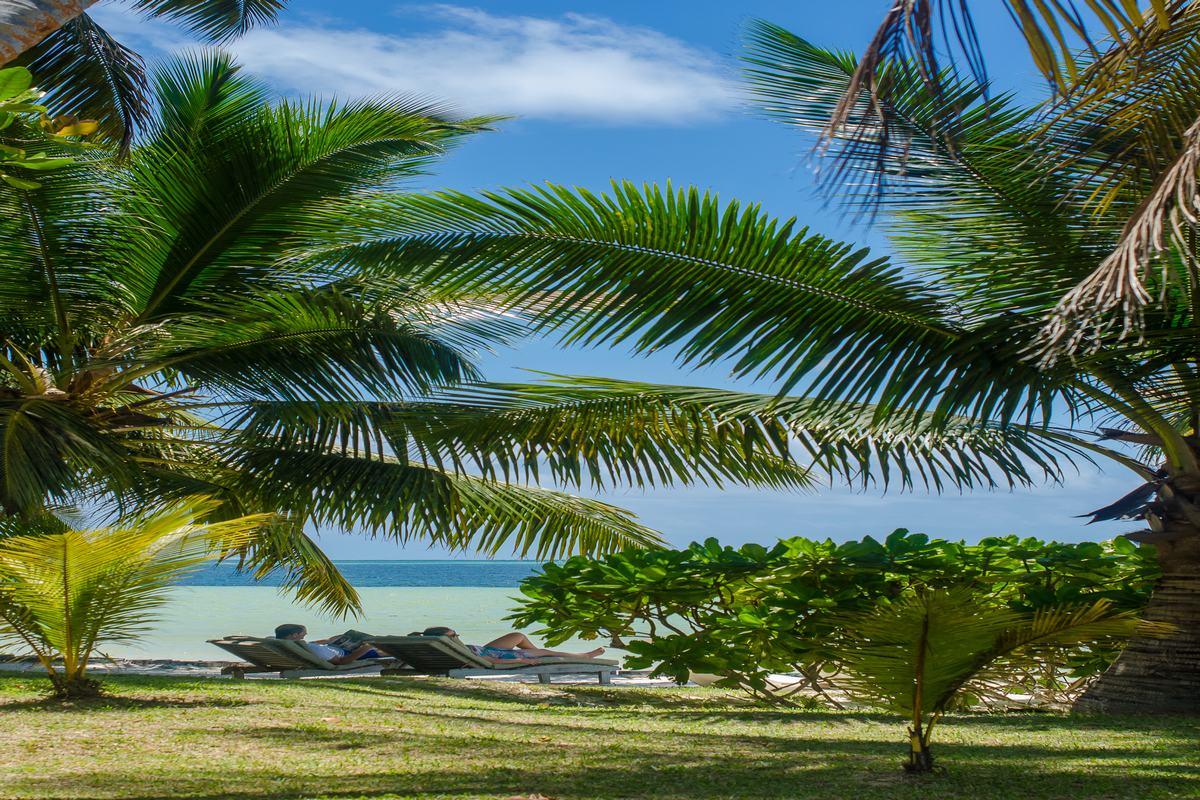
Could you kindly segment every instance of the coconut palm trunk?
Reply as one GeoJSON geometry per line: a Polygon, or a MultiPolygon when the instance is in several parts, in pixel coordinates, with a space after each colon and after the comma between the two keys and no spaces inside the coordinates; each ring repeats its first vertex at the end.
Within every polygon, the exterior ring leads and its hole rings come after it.
{"type": "Polygon", "coordinates": [[[89,7],[95,4],[98,0],[4,0],[0,5],[0,65],[9,63],[36,45],[49,35],[80,15],[89,7]]]}
{"type": "Polygon", "coordinates": [[[1170,624],[1173,628],[1166,636],[1133,638],[1116,662],[1082,695],[1075,705],[1076,710],[1090,712],[1121,713],[1200,713],[1200,528],[1187,521],[1168,517],[1161,532],[1151,531],[1134,538],[1152,541],[1158,550],[1163,572],[1145,614],[1146,619],[1170,624]]]}

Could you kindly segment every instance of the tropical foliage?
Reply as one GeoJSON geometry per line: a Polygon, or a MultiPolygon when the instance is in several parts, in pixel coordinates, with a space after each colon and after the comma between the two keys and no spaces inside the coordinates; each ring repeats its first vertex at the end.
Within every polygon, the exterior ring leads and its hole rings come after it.
{"type": "MultiPolygon", "coordinates": [[[[513,618],[519,626],[539,626],[552,644],[576,637],[605,639],[633,653],[626,664],[684,681],[695,672],[720,675],[719,685],[738,687],[765,701],[786,704],[817,699],[836,706],[851,687],[845,658],[833,645],[847,629],[846,618],[880,613],[890,600],[926,590],[969,589],[974,600],[1020,615],[1054,613],[1055,609],[1089,607],[1102,602],[1114,612],[1136,614],[1146,605],[1159,570],[1152,550],[1120,538],[1108,543],[1068,544],[1013,537],[987,538],[972,546],[897,530],[880,542],[872,537],[841,543],[794,537],[767,548],[752,543],[735,549],[711,540],[680,550],[635,550],[601,558],[574,557],[560,564],[549,563],[522,584],[522,605],[513,618]],[[798,673],[804,680],[783,685],[771,678],[774,673],[798,673]]],[[[1062,707],[1114,661],[1123,641],[1039,650],[1036,658],[989,675],[990,685],[974,684],[971,702],[1003,707],[1029,703],[1062,707]]]]}
{"type": "MultiPolygon", "coordinates": [[[[393,97],[355,102],[278,101],[222,54],[205,54],[167,65],[154,78],[155,117],[124,159],[88,158],[49,174],[38,189],[10,188],[0,194],[0,312],[7,338],[0,352],[0,508],[15,518],[36,514],[48,503],[98,503],[119,513],[199,494],[219,499],[214,519],[275,512],[288,519],[234,555],[257,576],[281,567],[302,598],[341,612],[355,608],[357,597],[306,533],[322,525],[404,541],[416,537],[445,546],[552,557],[569,552],[653,544],[658,536],[609,504],[518,482],[549,472],[565,487],[728,480],[784,487],[807,485],[810,473],[787,458],[755,412],[717,415],[700,403],[646,394],[634,385],[479,386],[476,355],[527,332],[529,317],[555,301],[552,290],[518,301],[502,287],[462,291],[431,273],[443,260],[438,239],[357,253],[363,206],[436,204],[440,201],[398,187],[488,120],[456,118],[428,105],[393,97]]],[[[540,252],[587,257],[574,241],[544,241],[540,252]]],[[[452,246],[474,235],[466,220],[452,246]]]]}
{"type": "MultiPolygon", "coordinates": [[[[1004,486],[1060,477],[1062,467],[1095,459],[1128,467],[1141,482],[1129,495],[1096,512],[1096,519],[1145,518],[1150,528],[1131,535],[1158,546],[1171,589],[1150,605],[1150,616],[1177,624],[1171,637],[1138,643],[1091,702],[1133,710],[1195,708],[1200,696],[1200,397],[1193,352],[1197,286],[1189,266],[1146,278],[1161,301],[1143,310],[1139,336],[1126,336],[1124,326],[1090,326],[1092,343],[1068,358],[1053,356],[1077,329],[1047,338],[1064,298],[1123,245],[1130,220],[1174,165],[1188,172],[1189,140],[1174,122],[1200,117],[1200,36],[1188,34],[1200,19],[1191,3],[1180,7],[1152,62],[1129,62],[1128,93],[1099,104],[1026,106],[950,70],[933,82],[900,51],[877,64],[877,87],[862,86],[855,57],[823,49],[767,22],[752,26],[746,59],[750,89],[768,113],[820,139],[831,167],[823,173],[835,198],[880,220],[890,236],[899,264],[743,207],[693,192],[617,185],[609,197],[549,188],[470,195],[359,197],[348,200],[350,224],[329,227],[321,257],[384,268],[428,254],[431,278],[463,292],[505,290],[518,302],[542,302],[538,325],[580,345],[623,343],[637,352],[670,351],[685,365],[728,364],[734,374],[773,382],[774,391],[761,395],[677,387],[637,387],[636,392],[716,415],[753,413],[780,452],[809,457],[820,471],[856,482],[943,488],[1004,486]],[[877,121],[882,102],[889,123],[877,121]],[[847,123],[829,127],[845,111],[847,123]]],[[[1191,264],[1195,238],[1161,236],[1163,265],[1191,264]]],[[[628,388],[575,386],[597,397],[628,388]]],[[[1186,233],[1194,217],[1180,212],[1178,231],[1186,233]]],[[[1184,184],[1172,198],[1193,197],[1184,184]]]]}
{"type": "Polygon", "coordinates": [[[935,766],[930,744],[934,728],[957,698],[1024,664],[1036,664],[1040,652],[1087,646],[1110,639],[1128,639],[1140,626],[1144,635],[1161,635],[1163,628],[1138,622],[1135,612],[1117,611],[1106,600],[1075,607],[1060,607],[1022,614],[981,595],[971,586],[953,586],[939,589],[920,587],[863,613],[844,618],[829,645],[847,674],[846,685],[853,695],[870,699],[909,718],[909,755],[904,767],[911,772],[930,772],[935,766]]]}
{"type": "Polygon", "coordinates": [[[50,677],[55,695],[64,699],[95,694],[100,686],[86,674],[91,657],[107,644],[134,642],[148,630],[172,583],[191,570],[228,551],[244,547],[274,522],[268,515],[257,515],[208,524],[201,521],[214,510],[215,502],[190,499],[111,528],[80,530],[49,513],[28,521],[4,520],[0,535],[0,646],[32,653],[50,677]]]}
{"type": "MultiPolygon", "coordinates": [[[[46,102],[59,114],[68,113],[95,119],[101,135],[120,143],[123,150],[129,147],[137,130],[151,121],[153,97],[144,60],[134,51],[120,43],[85,11],[99,0],[65,3],[49,0],[25,0],[0,7],[0,65],[11,63],[29,67],[43,85],[54,88],[46,102]]],[[[224,42],[247,32],[251,27],[272,23],[285,4],[280,0],[134,0],[132,10],[146,17],[170,21],[209,42],[224,42]]]]}
{"type": "MultiPolygon", "coordinates": [[[[1005,0],[1008,12],[1029,45],[1029,55],[1051,88],[1051,98],[1039,109],[1046,148],[1039,160],[1073,182],[1067,184],[1085,208],[1122,223],[1116,241],[1056,305],[1037,343],[1044,361],[1106,344],[1115,324],[1123,335],[1142,325],[1147,304],[1195,283],[1194,235],[1200,194],[1195,191],[1200,154],[1196,35],[1200,26],[1200,5],[1193,0],[1155,0],[1147,5],[1117,0],[1048,3],[1005,0]]],[[[986,94],[988,87],[986,60],[971,15],[971,3],[933,3],[909,0],[892,4],[821,131],[825,141],[849,141],[853,160],[873,149],[888,153],[871,168],[878,178],[911,138],[910,122],[904,119],[904,97],[915,82],[931,101],[924,110],[937,139],[952,152],[969,126],[970,103],[959,103],[964,88],[986,94]],[[935,43],[939,40],[954,46],[947,52],[935,43]]]]}
{"type": "Polygon", "coordinates": [[[39,103],[44,93],[32,87],[32,75],[23,67],[0,69],[0,179],[10,186],[21,189],[35,189],[41,185],[32,177],[40,172],[59,168],[71,163],[69,158],[49,156],[44,149],[48,144],[66,145],[73,141],[67,138],[91,134],[96,128],[95,122],[66,118],[51,119],[47,114],[47,108],[39,103]]]}

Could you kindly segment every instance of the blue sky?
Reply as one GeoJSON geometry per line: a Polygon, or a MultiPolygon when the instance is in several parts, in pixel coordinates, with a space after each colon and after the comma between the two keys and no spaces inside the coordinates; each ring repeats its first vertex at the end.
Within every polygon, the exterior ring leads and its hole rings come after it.
{"type": "MultiPolygon", "coordinates": [[[[462,4],[407,4],[377,0],[293,0],[276,29],[255,31],[232,47],[246,65],[285,92],[350,95],[398,92],[440,99],[467,113],[515,115],[457,150],[421,185],[472,190],[552,181],[603,190],[612,179],[693,184],[798,220],[819,232],[887,250],[877,233],[856,227],[814,195],[809,142],[788,128],[756,116],[741,99],[735,60],[746,21],[764,17],[824,46],[861,50],[886,8],[882,0],[844,0],[840,3],[625,1],[559,3],[516,0],[462,4]]],[[[633,510],[676,545],[714,535],[727,543],[766,542],[789,535],[843,538],[886,534],[898,526],[959,539],[1007,533],[1074,540],[1105,538],[1135,526],[1127,522],[1086,526],[1072,516],[1105,504],[1134,486],[1137,479],[1112,467],[1105,475],[1086,468],[1061,486],[961,495],[856,493],[839,487],[802,495],[736,488],[723,491],[709,488],[611,492],[604,498],[633,510]]],[[[697,385],[737,386],[720,369],[683,373],[665,357],[632,358],[625,351],[557,349],[551,342],[534,342],[486,359],[489,378],[528,379],[522,368],[697,385]]],[[[1035,97],[1039,86],[1018,36],[997,3],[979,19],[997,86],[1035,97]]],[[[135,20],[117,5],[101,7],[96,16],[123,40],[151,56],[187,45],[171,28],[135,20]]],[[[326,533],[321,543],[338,558],[443,557],[440,551],[326,533]]]]}

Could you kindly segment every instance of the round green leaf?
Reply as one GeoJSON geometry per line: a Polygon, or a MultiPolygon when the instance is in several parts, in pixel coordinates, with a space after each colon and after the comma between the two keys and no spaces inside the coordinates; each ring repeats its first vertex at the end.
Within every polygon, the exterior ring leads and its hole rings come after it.
{"type": "Polygon", "coordinates": [[[9,99],[24,93],[30,88],[32,81],[32,76],[29,70],[23,67],[12,67],[0,70],[0,101],[9,99]]]}

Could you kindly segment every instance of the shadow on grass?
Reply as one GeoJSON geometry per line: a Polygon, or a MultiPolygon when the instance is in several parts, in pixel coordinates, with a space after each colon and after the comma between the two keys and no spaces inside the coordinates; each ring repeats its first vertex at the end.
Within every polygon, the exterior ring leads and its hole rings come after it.
{"type": "MultiPolygon", "coordinates": [[[[341,679],[296,683],[223,685],[233,699],[104,698],[96,710],[261,704],[262,712],[207,716],[199,723],[169,714],[171,725],[144,737],[145,752],[131,750],[128,758],[88,760],[87,768],[40,776],[31,772],[8,774],[4,797],[39,797],[223,800],[381,797],[505,797],[534,794],[582,800],[637,797],[646,800],[693,800],[851,797],[855,800],[1104,798],[1115,800],[1194,796],[1200,781],[1200,760],[1196,748],[1200,722],[1137,717],[1064,717],[1041,714],[957,715],[945,722],[948,729],[970,732],[937,745],[935,752],[946,773],[916,780],[901,773],[904,723],[886,714],[790,711],[727,706],[725,696],[628,688],[496,684],[438,679],[341,679]],[[160,742],[178,761],[154,751],[160,742]],[[187,757],[194,747],[213,756],[187,757]]],[[[189,690],[197,679],[156,677],[113,681],[114,687],[146,693],[189,690]]]]}
{"type": "Polygon", "coordinates": [[[557,705],[579,707],[599,707],[618,710],[622,707],[642,712],[648,709],[715,709],[744,708],[746,713],[762,713],[784,715],[792,712],[778,711],[733,694],[696,695],[655,688],[561,684],[546,685],[534,683],[504,682],[428,677],[394,678],[389,677],[356,680],[322,681],[323,687],[343,691],[396,697],[418,695],[443,698],[448,697],[493,703],[513,704],[537,707],[557,705]]]}
{"type": "MultiPolygon", "coordinates": [[[[160,696],[132,696],[120,693],[130,687],[176,691],[188,688],[180,685],[178,679],[164,685],[161,681],[131,682],[125,677],[115,680],[107,676],[100,679],[102,694],[95,697],[64,700],[52,697],[49,679],[30,675],[0,676],[0,712],[13,712],[23,710],[69,713],[116,711],[133,711],[160,708],[176,708],[237,707],[249,705],[250,701],[234,697],[215,697],[210,694],[198,697],[160,696]],[[18,699],[6,699],[19,692],[18,699]],[[29,694],[37,695],[30,699],[29,694]]],[[[194,677],[189,680],[194,684],[194,677]]]]}
{"type": "MultiPolygon", "coordinates": [[[[718,749],[702,744],[663,753],[650,742],[632,748],[620,742],[582,741],[537,745],[470,738],[466,730],[458,739],[400,730],[362,743],[360,734],[329,734],[311,743],[327,750],[357,750],[335,761],[311,759],[306,751],[294,752],[294,745],[307,741],[308,732],[272,727],[246,736],[263,744],[287,747],[292,755],[279,765],[181,771],[148,779],[135,771],[98,771],[68,777],[73,798],[123,797],[138,800],[175,797],[208,800],[328,798],[334,800],[383,796],[502,797],[539,793],[550,797],[714,800],[731,797],[765,800],[780,798],[853,796],[856,800],[987,797],[992,800],[1015,798],[1103,797],[1112,799],[1193,796],[1200,768],[1162,763],[1182,751],[1103,751],[1104,760],[1079,771],[1077,757],[1095,758],[1101,751],[1072,752],[1069,759],[1056,750],[1027,745],[982,747],[946,744],[936,751],[946,773],[922,778],[906,777],[899,769],[902,746],[833,738],[822,739],[805,752],[767,752],[742,737],[728,737],[730,748],[718,749]],[[436,760],[421,760],[418,754],[436,754],[436,760]]],[[[19,798],[39,796],[33,781],[7,789],[19,798]]]]}
{"type": "MultiPolygon", "coordinates": [[[[397,701],[416,696],[430,701],[451,698],[494,704],[526,706],[532,708],[595,708],[697,722],[709,720],[755,723],[794,723],[868,721],[899,724],[899,717],[885,712],[858,709],[845,711],[778,709],[726,694],[709,697],[654,689],[528,684],[491,684],[480,681],[433,678],[373,678],[322,682],[322,688],[351,693],[386,697],[397,701]]],[[[946,725],[1029,730],[1051,730],[1067,726],[1077,730],[1133,732],[1151,735],[1164,731],[1193,731],[1200,743],[1200,718],[1181,716],[1149,716],[1070,714],[1033,710],[1018,712],[962,712],[946,716],[946,725]]]]}
{"type": "Polygon", "coordinates": [[[83,699],[61,700],[50,696],[6,702],[0,699],[0,712],[8,712],[21,710],[34,710],[63,713],[92,713],[110,711],[131,711],[164,708],[178,709],[236,707],[249,705],[248,701],[233,699],[215,699],[211,698],[193,699],[138,697],[105,694],[97,697],[83,699]]]}

